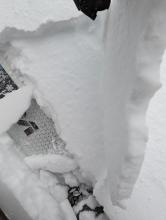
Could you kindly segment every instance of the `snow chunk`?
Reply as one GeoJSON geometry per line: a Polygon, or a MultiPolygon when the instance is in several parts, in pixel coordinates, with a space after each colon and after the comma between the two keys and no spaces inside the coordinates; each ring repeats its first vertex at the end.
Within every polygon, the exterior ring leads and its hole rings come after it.
{"type": "Polygon", "coordinates": [[[76,177],[71,173],[65,173],[63,176],[65,180],[65,183],[71,187],[78,186],[78,181],[76,177]]]}
{"type": "Polygon", "coordinates": [[[10,127],[12,124],[16,123],[28,108],[30,104],[32,96],[33,87],[30,85],[23,87],[8,94],[2,99],[0,101],[0,107],[1,111],[0,118],[0,134],[7,131],[10,127]]]}
{"type": "Polygon", "coordinates": [[[77,168],[77,166],[76,162],[72,159],[68,157],[62,155],[48,154],[46,155],[36,155],[30,156],[25,158],[25,162],[33,169],[39,170],[40,169],[49,171],[55,173],[64,173],[69,172],[77,168]]]}
{"type": "Polygon", "coordinates": [[[84,205],[88,204],[88,206],[92,209],[94,209],[97,205],[97,203],[94,197],[95,196],[90,195],[92,196],[90,196],[87,198],[78,203],[75,207],[74,205],[74,209],[75,213],[80,213],[78,212],[82,210],[84,205]]]}

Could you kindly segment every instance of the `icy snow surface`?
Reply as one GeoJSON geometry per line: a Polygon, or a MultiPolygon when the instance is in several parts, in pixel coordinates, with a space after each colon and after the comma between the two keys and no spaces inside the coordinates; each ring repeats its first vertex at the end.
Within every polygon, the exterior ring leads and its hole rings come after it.
{"type": "MultiPolygon", "coordinates": [[[[144,156],[144,152],[147,139],[145,121],[145,116],[150,99],[159,87],[159,69],[161,58],[165,48],[165,28],[162,24],[165,20],[165,2],[161,0],[156,2],[152,0],[112,0],[111,14],[106,12],[100,14],[97,20],[93,22],[78,12],[72,0],[43,1],[21,0],[0,0],[1,5],[0,12],[1,23],[0,28],[0,55],[8,64],[13,73],[19,72],[34,84],[35,89],[33,93],[38,102],[39,94],[49,102],[53,120],[55,117],[61,132],[61,137],[66,141],[68,150],[73,153],[82,171],[82,176],[94,185],[94,192],[99,202],[105,207],[105,211],[111,218],[114,210],[112,204],[123,206],[121,200],[129,197],[139,173],[144,156]]],[[[49,211],[54,206],[58,208],[57,204],[47,192],[40,190],[41,197],[37,197],[33,201],[39,209],[35,209],[35,204],[30,211],[30,205],[27,200],[24,201],[16,190],[15,195],[27,212],[35,219],[44,219],[48,213],[43,211],[42,201],[47,197],[50,202],[49,211]]],[[[7,182],[11,171],[3,164],[7,156],[4,144],[0,151],[1,162],[4,167],[0,173],[5,183],[14,191],[12,182],[7,182]]],[[[13,167],[12,178],[21,170],[22,175],[30,175],[24,163],[20,161],[20,167],[13,167]]],[[[56,219],[60,218],[58,209],[54,208],[53,212],[48,212],[51,220],[57,215],[56,219]]],[[[10,158],[16,159],[14,152],[7,147],[10,158]]],[[[16,117],[12,117],[11,124],[16,121],[16,117]]],[[[26,190],[24,183],[20,190],[26,190]]],[[[64,201],[63,207],[68,206],[64,201]]],[[[31,184],[34,184],[33,177],[31,184]]]]}

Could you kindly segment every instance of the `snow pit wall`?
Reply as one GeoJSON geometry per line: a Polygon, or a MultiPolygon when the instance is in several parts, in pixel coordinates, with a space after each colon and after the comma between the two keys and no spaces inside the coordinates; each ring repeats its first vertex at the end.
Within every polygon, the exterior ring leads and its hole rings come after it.
{"type": "Polygon", "coordinates": [[[166,138],[165,134],[166,120],[165,114],[166,110],[165,102],[166,92],[166,80],[165,76],[166,70],[166,58],[164,54],[161,66],[160,74],[162,87],[155,95],[152,99],[149,106],[147,114],[147,122],[149,130],[149,139],[145,153],[145,159],[137,182],[131,197],[126,203],[127,208],[126,210],[122,210],[118,208],[114,209],[114,219],[119,220],[126,220],[130,219],[141,220],[151,219],[153,220],[157,219],[162,220],[166,219],[165,207],[166,201],[166,186],[165,182],[166,178],[165,170],[166,156],[166,152],[165,148],[166,138]]]}

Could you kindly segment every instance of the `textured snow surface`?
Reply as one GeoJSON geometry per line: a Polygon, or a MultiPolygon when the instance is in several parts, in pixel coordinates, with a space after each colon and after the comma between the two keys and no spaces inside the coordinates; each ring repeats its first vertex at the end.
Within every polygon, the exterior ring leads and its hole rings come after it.
{"type": "MultiPolygon", "coordinates": [[[[100,13],[97,20],[93,22],[78,12],[72,0],[43,1],[21,0],[14,1],[8,0],[0,0],[1,5],[0,12],[1,23],[0,28],[0,51],[1,59],[6,61],[14,74],[20,73],[34,84],[33,96],[40,102],[40,94],[43,100],[47,100],[50,106],[52,117],[60,129],[62,138],[66,141],[68,150],[73,153],[82,171],[82,176],[94,185],[94,192],[98,200],[105,208],[107,214],[117,220],[118,212],[114,214],[114,208],[112,204],[124,206],[122,200],[130,196],[142,164],[147,138],[147,131],[145,121],[145,116],[150,99],[159,87],[159,69],[162,55],[165,48],[165,1],[141,0],[125,1],[117,0],[112,1],[111,13],[100,13]]],[[[45,215],[37,216],[37,209],[32,210],[32,218],[37,219],[44,219],[45,215]]],[[[38,201],[39,209],[43,211],[42,201],[46,200],[42,194],[38,201]]],[[[27,212],[31,212],[29,206],[23,203],[27,212]]],[[[57,213],[55,208],[54,213],[50,212],[50,219],[57,213]]],[[[31,159],[31,165],[36,166],[36,161],[31,159]]],[[[50,164],[44,164],[40,157],[40,165],[45,166],[50,164]]],[[[10,170],[6,169],[6,175],[10,177],[10,170]]],[[[126,212],[126,220],[130,217],[130,213],[126,212]]],[[[144,191],[138,181],[138,188],[144,191]]],[[[141,199],[135,193],[135,200],[141,199]]],[[[48,211],[53,203],[51,199],[48,211]]],[[[22,203],[21,196],[18,200],[22,203]]],[[[1,170],[5,177],[5,171],[1,170]]],[[[148,165],[145,160],[145,167],[148,165]]]]}

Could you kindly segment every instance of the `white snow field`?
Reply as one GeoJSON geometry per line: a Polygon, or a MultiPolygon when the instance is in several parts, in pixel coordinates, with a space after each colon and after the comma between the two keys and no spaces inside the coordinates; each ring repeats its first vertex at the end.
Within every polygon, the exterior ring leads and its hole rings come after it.
{"type": "MultiPolygon", "coordinates": [[[[19,220],[26,219],[40,220],[51,219],[77,219],[67,199],[66,187],[60,186],[54,174],[60,173],[64,175],[65,183],[78,184],[77,178],[93,185],[95,197],[100,204],[104,206],[105,213],[112,219],[141,220],[165,220],[164,208],[166,195],[166,187],[164,170],[165,160],[165,153],[163,149],[166,142],[164,137],[165,115],[165,91],[164,86],[157,94],[152,102],[148,115],[148,123],[150,138],[147,150],[145,151],[147,139],[146,113],[151,99],[160,86],[159,80],[160,66],[166,45],[165,35],[166,31],[165,19],[166,2],[162,0],[112,0],[111,10],[100,13],[95,22],[78,12],[72,0],[49,0],[45,1],[37,0],[0,0],[0,61],[13,78],[21,77],[28,85],[3,98],[0,102],[1,115],[0,128],[1,133],[0,142],[0,198],[0,206],[10,218],[19,220]],[[72,160],[58,156],[42,155],[32,156],[24,160],[23,155],[17,152],[14,142],[5,133],[12,124],[16,122],[28,108],[32,97],[36,100],[43,110],[47,114],[53,119],[60,135],[65,142],[68,150],[73,156],[72,160]],[[131,198],[128,202],[124,201],[130,197],[142,166],[142,171],[131,198]],[[123,211],[116,206],[125,207],[127,203],[127,210],[123,211]],[[73,171],[77,166],[79,173],[73,171]],[[144,155],[146,156],[143,166],[144,155]]],[[[81,213],[80,220],[93,219],[92,213],[81,213]]],[[[98,219],[107,218],[102,215],[98,219]]]]}

